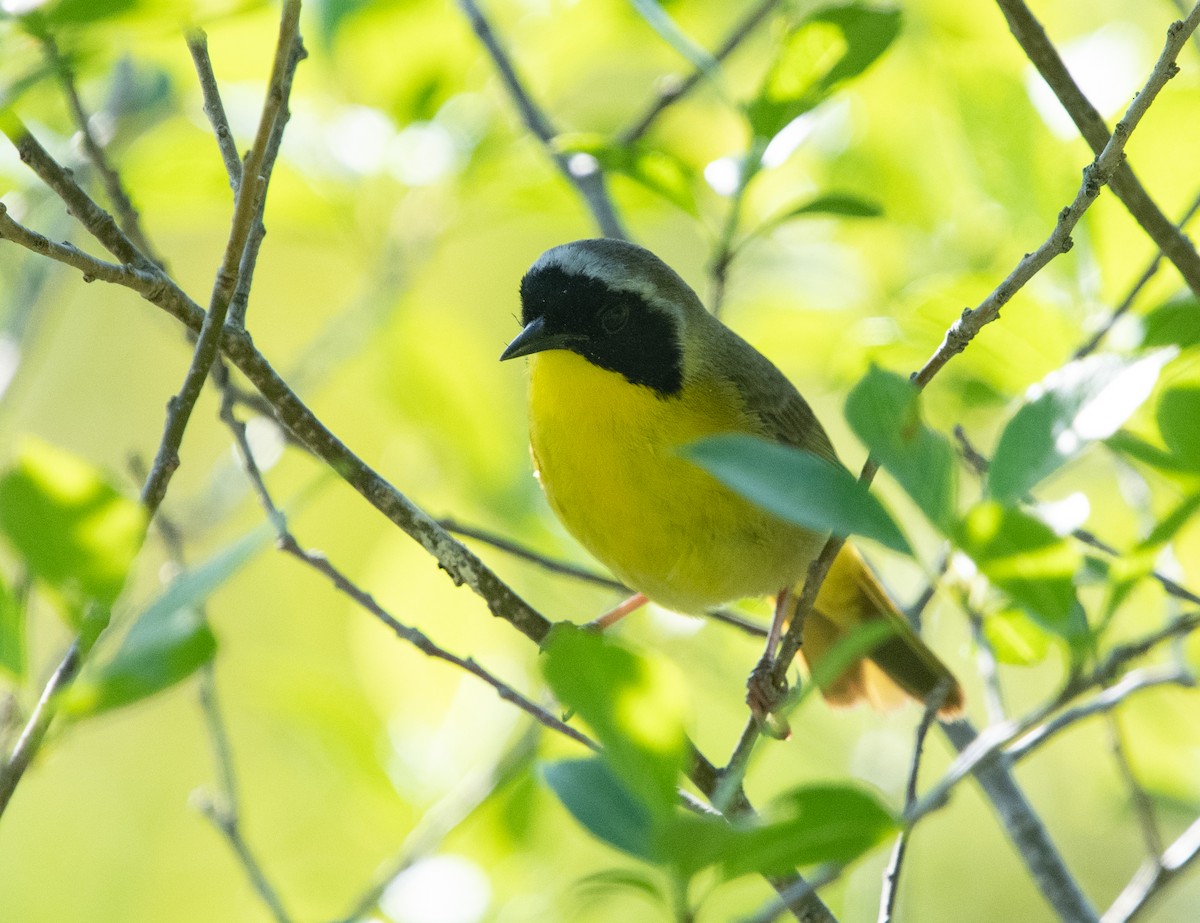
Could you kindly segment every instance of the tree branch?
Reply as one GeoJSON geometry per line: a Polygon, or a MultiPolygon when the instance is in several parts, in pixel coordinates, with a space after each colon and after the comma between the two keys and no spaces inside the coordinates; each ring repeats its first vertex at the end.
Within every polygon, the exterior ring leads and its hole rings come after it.
{"type": "Polygon", "coordinates": [[[504,83],[526,126],[541,143],[563,176],[580,194],[588,206],[602,234],[607,237],[624,239],[626,236],[606,190],[602,168],[592,156],[579,154],[571,155],[558,151],[554,143],[557,132],[544,114],[534,102],[479,6],[474,0],[457,0],[476,35],[491,57],[504,83]]]}
{"type": "Polygon", "coordinates": [[[1105,913],[1100,923],[1130,923],[1141,915],[1148,907],[1152,899],[1200,856],[1200,819],[1198,819],[1158,857],[1145,863],[1105,913]]]}
{"type": "MultiPolygon", "coordinates": [[[[1014,36],[1026,55],[1071,117],[1080,133],[1098,157],[1113,142],[1101,115],[1091,104],[1071,76],[1061,58],[1042,27],[1022,0],[996,0],[1014,36]]],[[[1152,201],[1127,163],[1119,163],[1112,172],[1111,185],[1114,193],[1160,250],[1176,267],[1193,292],[1200,298],[1200,256],[1192,244],[1152,201]]],[[[1168,30],[1168,48],[1173,47],[1171,62],[1196,27],[1196,10],[1192,9],[1182,26],[1174,22],[1168,30]]],[[[1117,133],[1123,130],[1118,122],[1117,133]]]]}

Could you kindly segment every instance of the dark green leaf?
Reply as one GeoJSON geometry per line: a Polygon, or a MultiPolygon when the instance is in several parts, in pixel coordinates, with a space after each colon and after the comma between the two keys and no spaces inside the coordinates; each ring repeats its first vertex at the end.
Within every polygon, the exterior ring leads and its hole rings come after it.
{"type": "Polygon", "coordinates": [[[200,566],[182,575],[138,617],[112,658],[74,684],[68,696],[67,709],[74,714],[93,714],[140,700],[180,682],[214,657],[217,642],[198,607],[265,543],[271,533],[265,528],[253,532],[200,566]]]}
{"type": "Polygon", "coordinates": [[[1181,459],[1170,452],[1151,444],[1127,431],[1119,431],[1104,441],[1108,448],[1125,456],[1161,471],[1176,473],[1188,471],[1181,459]]]}
{"type": "Polygon", "coordinates": [[[140,0],[58,0],[48,3],[44,8],[44,18],[53,26],[78,26],[117,16],[136,9],[141,5],[140,0]]]}
{"type": "Polygon", "coordinates": [[[1109,438],[1149,396],[1164,364],[1177,352],[1173,349],[1163,349],[1132,359],[1115,355],[1094,355],[1062,367],[1050,374],[1033,390],[1034,394],[1014,415],[1002,433],[989,471],[988,487],[992,497],[1011,504],[1024,496],[1038,483],[1081,452],[1091,441],[1109,438]]]}
{"type": "Polygon", "coordinates": [[[820,9],[802,18],[788,34],[781,52],[772,64],[756,97],[747,105],[747,114],[756,138],[769,139],[797,117],[809,111],[825,99],[842,83],[859,75],[880,57],[898,34],[901,22],[899,10],[880,9],[853,2],[820,9]]]}
{"type": "Polygon", "coordinates": [[[873,539],[896,551],[911,554],[910,546],[890,515],[877,498],[847,470],[814,455],[743,434],[729,434],[706,438],[686,448],[683,453],[732,489],[783,519],[819,532],[832,531],[840,535],[856,534],[873,539]]]}
{"type": "Polygon", "coordinates": [[[620,779],[653,813],[672,811],[677,801],[676,788],[686,748],[685,717],[687,709],[687,694],[683,681],[666,660],[645,658],[617,644],[613,639],[565,623],[554,628],[544,645],[544,673],[557,698],[589,724],[605,747],[605,756],[620,779]]]}
{"type": "Polygon", "coordinates": [[[773,226],[798,217],[808,216],[831,215],[850,218],[869,218],[878,217],[883,214],[883,209],[877,202],[846,193],[830,193],[813,198],[791,208],[770,220],[769,224],[773,226]]]}
{"type": "Polygon", "coordinates": [[[875,797],[859,788],[847,785],[815,785],[799,788],[776,799],[768,811],[771,822],[761,827],[746,830],[733,854],[725,858],[724,869],[728,877],[750,873],[786,872],[800,865],[849,862],[881,842],[897,829],[896,820],[875,797]]]}
{"type": "Polygon", "coordinates": [[[1185,349],[1200,345],[1200,303],[1195,296],[1188,296],[1167,302],[1150,312],[1143,320],[1143,333],[1142,346],[1153,347],[1175,345],[1181,349],[1185,349]]]}
{"type": "Polygon", "coordinates": [[[55,587],[79,593],[106,606],[116,598],[145,535],[145,513],[137,502],[121,494],[99,472],[83,460],[40,441],[31,440],[22,447],[15,467],[0,477],[0,534],[5,535],[36,577],[55,587]]]}
{"type": "Polygon", "coordinates": [[[18,681],[24,679],[27,663],[27,654],[25,628],[25,608],[21,601],[10,591],[0,575],[0,670],[5,671],[18,681]]]}
{"type": "Polygon", "coordinates": [[[650,861],[658,861],[652,843],[653,816],[647,807],[625,787],[605,762],[600,757],[556,762],[545,766],[544,773],[548,784],[573,817],[596,837],[634,856],[650,861]]]}
{"type": "Polygon", "coordinates": [[[920,416],[919,392],[906,378],[873,366],[848,396],[846,407],[847,421],[871,453],[905,490],[930,521],[945,532],[950,530],[954,519],[956,490],[954,453],[948,441],[925,426],[920,416]]]}
{"type": "Polygon", "coordinates": [[[1082,620],[1075,597],[1074,577],[1082,562],[1080,553],[1070,543],[1059,537],[1046,525],[1023,511],[986,500],[974,508],[958,526],[957,543],[993,584],[1024,608],[1044,627],[1064,637],[1075,640],[1086,633],[1087,627],[1082,620]]]}
{"type": "Polygon", "coordinates": [[[728,879],[751,873],[778,874],[792,870],[798,865],[848,862],[875,846],[896,829],[896,821],[875,797],[857,787],[840,785],[814,785],[800,788],[775,799],[762,822],[732,825],[722,821],[680,814],[663,847],[664,861],[671,861],[689,874],[719,862],[728,879]]]}
{"type": "Polygon", "coordinates": [[[1200,470],[1200,386],[1190,385],[1171,389],[1162,394],[1155,412],[1160,434],[1164,442],[1186,470],[1200,470]]]}

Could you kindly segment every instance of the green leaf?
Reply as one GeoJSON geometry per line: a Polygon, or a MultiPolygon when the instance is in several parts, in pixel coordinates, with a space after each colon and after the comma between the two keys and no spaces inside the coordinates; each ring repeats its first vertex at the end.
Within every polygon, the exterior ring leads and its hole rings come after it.
{"type": "Polygon", "coordinates": [[[582,153],[593,156],[606,171],[623,175],[693,216],[699,215],[695,194],[695,174],[685,162],[671,153],[640,141],[629,144],[612,143],[598,135],[580,133],[561,135],[554,140],[555,149],[565,154],[582,153]]]}
{"type": "MultiPolygon", "coordinates": [[[[1200,470],[1200,386],[1190,385],[1170,389],[1161,395],[1156,411],[1158,428],[1164,442],[1185,470],[1200,470]]],[[[1200,316],[1196,321],[1200,325],[1200,316]]]]}
{"type": "Polygon", "coordinates": [[[847,863],[880,843],[897,829],[896,818],[872,795],[856,786],[827,784],[802,787],[776,798],[766,815],[772,820],[763,826],[739,831],[739,842],[722,863],[727,877],[751,873],[787,872],[797,866],[825,863],[847,863]]]}
{"type": "Polygon", "coordinates": [[[854,2],[820,9],[802,18],[786,36],[782,50],[770,67],[756,97],[747,105],[747,115],[756,138],[769,139],[796,118],[812,109],[830,95],[840,84],[861,74],[882,55],[899,33],[901,23],[900,10],[879,9],[854,2]]]}
{"type": "Polygon", "coordinates": [[[1050,635],[1029,618],[1024,612],[1018,609],[1006,609],[987,616],[983,622],[983,633],[998,660],[1003,663],[1024,666],[1034,665],[1044,660],[1050,649],[1050,635]]]}
{"type": "Polygon", "coordinates": [[[267,542],[271,533],[265,526],[251,533],[198,567],[183,574],[137,618],[112,658],[75,683],[67,697],[66,710],[75,715],[90,715],[138,701],[180,682],[214,657],[217,643],[198,607],[267,542]]]}
{"type": "Polygon", "coordinates": [[[956,489],[954,453],[948,441],[927,427],[921,419],[918,391],[906,378],[873,366],[846,399],[846,417],[852,428],[874,456],[897,481],[934,525],[946,533],[951,529],[954,517],[956,489]]]}
{"type": "Polygon", "coordinates": [[[1122,429],[1104,441],[1108,448],[1128,458],[1165,472],[1180,473],[1188,470],[1177,456],[1122,429]]]}
{"type": "Polygon", "coordinates": [[[546,781],[562,803],[577,821],[596,837],[625,852],[648,861],[659,860],[652,843],[654,817],[650,810],[624,786],[604,760],[597,758],[561,761],[547,765],[544,770],[546,781]]]}
{"type": "Polygon", "coordinates": [[[1200,302],[1191,294],[1167,302],[1152,310],[1143,320],[1142,346],[1153,347],[1174,345],[1183,350],[1200,345],[1200,302]]]}
{"type": "Polygon", "coordinates": [[[839,535],[861,535],[902,553],[911,554],[911,548],[890,515],[877,498],[846,469],[812,454],[743,434],[728,434],[703,439],[685,448],[684,454],[739,494],[789,522],[820,532],[831,531],[839,535]]]}
{"type": "Polygon", "coordinates": [[[883,215],[883,208],[878,202],[847,193],[827,193],[813,198],[793,207],[772,220],[773,225],[797,217],[812,215],[831,215],[850,218],[873,218],[883,215]]]}
{"type": "Polygon", "coordinates": [[[1059,537],[1043,522],[1018,509],[1006,507],[994,501],[984,501],[975,507],[959,525],[956,536],[957,543],[992,583],[1025,609],[1045,628],[1068,639],[1079,639],[1088,631],[1075,598],[1074,577],[1082,562],[1081,554],[1070,543],[1059,537]]]}
{"type": "Polygon", "coordinates": [[[726,879],[748,874],[783,874],[800,865],[848,862],[879,843],[897,828],[896,820],[875,797],[853,785],[808,785],[785,794],[774,801],[762,821],[731,824],[721,820],[679,813],[660,839],[658,851],[662,858],[689,876],[710,865],[720,864],[726,879]]]}
{"type": "Polygon", "coordinates": [[[565,623],[556,626],[544,644],[544,674],[559,701],[574,711],[592,727],[605,749],[605,757],[619,778],[652,812],[661,813],[674,809],[677,798],[677,783],[686,748],[685,722],[688,699],[685,684],[673,666],[663,659],[643,657],[617,644],[613,639],[565,623]]]}
{"type": "Polygon", "coordinates": [[[1032,397],[1017,411],[1002,432],[988,475],[988,490],[995,499],[1010,503],[1021,499],[1037,484],[1081,452],[1091,441],[1109,438],[1149,396],[1163,366],[1178,352],[1173,348],[1157,350],[1133,360],[1112,354],[1090,356],[1057,369],[1032,390],[1032,397]]]}
{"type": "Polygon", "coordinates": [[[15,680],[20,681],[25,677],[27,665],[27,652],[25,622],[25,607],[4,583],[0,575],[0,669],[8,673],[15,680]]]}
{"type": "Polygon", "coordinates": [[[81,594],[107,607],[118,597],[133,559],[144,541],[146,522],[144,510],[137,502],[121,494],[100,472],[82,459],[32,438],[23,445],[15,467],[0,477],[0,529],[36,577],[57,588],[81,594]]]}

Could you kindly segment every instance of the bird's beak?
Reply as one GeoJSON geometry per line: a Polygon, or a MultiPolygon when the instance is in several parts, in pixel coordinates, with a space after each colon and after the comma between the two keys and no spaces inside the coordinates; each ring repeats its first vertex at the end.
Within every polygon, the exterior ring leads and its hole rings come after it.
{"type": "Polygon", "coordinates": [[[539,316],[529,323],[523,329],[508,345],[500,356],[500,361],[531,355],[538,352],[556,349],[568,349],[580,339],[577,335],[566,333],[555,333],[545,330],[545,316],[539,316]]]}

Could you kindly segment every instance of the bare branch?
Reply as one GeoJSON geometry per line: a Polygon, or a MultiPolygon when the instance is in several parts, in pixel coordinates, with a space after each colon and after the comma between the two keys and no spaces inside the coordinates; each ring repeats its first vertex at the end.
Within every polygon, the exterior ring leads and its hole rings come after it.
{"type": "Polygon", "coordinates": [[[473,0],[457,0],[476,35],[491,57],[503,81],[527,128],[537,137],[564,177],[583,196],[603,236],[624,239],[626,236],[605,187],[603,170],[591,155],[570,155],[557,150],[554,141],[557,132],[528,92],[478,4],[473,0]]]}
{"type": "Polygon", "coordinates": [[[218,87],[208,50],[206,33],[198,28],[188,32],[186,42],[192,57],[204,100],[204,112],[212,127],[232,189],[236,195],[242,180],[242,164],[218,87]]]}
{"type": "Polygon", "coordinates": [[[396,634],[426,655],[453,664],[482,680],[493,688],[502,700],[510,702],[550,729],[555,730],[593,750],[599,750],[598,745],[584,734],[566,724],[522,695],[471,658],[462,658],[447,651],[436,644],[418,629],[402,624],[378,604],[374,598],[351,581],[321,553],[303,550],[288,528],[283,514],[274,503],[267,489],[246,434],[245,425],[234,416],[232,401],[228,398],[223,402],[222,417],[235,435],[243,465],[260,502],[276,530],[278,547],[325,576],[336,588],[378,619],[396,634]]]}
{"type": "Polygon", "coordinates": [[[217,355],[225,321],[238,280],[239,268],[247,252],[247,241],[260,214],[269,178],[263,169],[277,119],[286,107],[291,71],[295,65],[293,51],[298,42],[300,0],[287,0],[283,6],[279,36],[272,72],[255,140],[245,161],[244,177],[250,178],[239,186],[229,237],[189,368],[178,394],[169,401],[163,435],[142,496],[143,502],[152,515],[161,502],[170,479],[179,464],[179,449],[193,409],[217,355]]]}
{"type": "MultiPolygon", "coordinates": [[[[906,854],[912,827],[904,827],[898,836],[890,859],[884,874],[878,923],[890,923],[894,919],[895,903],[898,892],[900,871],[906,854]]],[[[926,706],[924,713],[916,731],[914,747],[906,788],[905,811],[910,811],[917,801],[917,786],[925,739],[948,690],[943,688],[941,695],[935,695],[926,706]]]]}
{"type": "Polygon", "coordinates": [[[1134,670],[1125,675],[1122,679],[1088,701],[1061,713],[1052,720],[1038,726],[1023,736],[1021,740],[1006,747],[1006,752],[1013,760],[1019,760],[1047,741],[1063,729],[1090,716],[1111,711],[1136,692],[1164,685],[1195,686],[1195,679],[1186,671],[1173,666],[1168,668],[1134,670]]]}
{"type": "Polygon", "coordinates": [[[49,65],[57,74],[80,136],[85,153],[97,172],[123,232],[141,251],[157,262],[150,245],[142,229],[139,215],[124,187],[119,175],[109,162],[106,152],[94,135],[89,117],[84,109],[78,91],[73,70],[62,56],[54,39],[48,32],[43,32],[39,37],[49,65]]]}
{"type": "MultiPolygon", "coordinates": [[[[1154,276],[1161,265],[1164,256],[1161,249],[1154,257],[1122,301],[1089,339],[1075,351],[1072,358],[1077,360],[1093,352],[1116,324],[1130,309],[1143,288],[1154,276]]],[[[1200,196],[1198,194],[1176,226],[1182,230],[1200,208],[1200,196]]]]}
{"type": "Polygon", "coordinates": [[[291,918],[287,913],[278,894],[268,880],[242,835],[238,816],[201,793],[197,793],[195,800],[196,806],[224,836],[237,856],[255,891],[268,907],[276,923],[291,923],[291,918]]]}
{"type": "MultiPolygon", "coordinates": [[[[662,84],[657,97],[642,115],[617,137],[621,145],[633,144],[642,137],[665,110],[690,92],[706,75],[702,68],[697,67],[684,79],[669,79],[662,84]]],[[[744,16],[712,55],[713,60],[720,62],[730,55],[779,4],[782,0],[760,0],[744,16]]]]}
{"type": "Polygon", "coordinates": [[[1200,819],[1198,819],[1158,857],[1145,863],[1105,913],[1100,923],[1129,923],[1139,917],[1149,906],[1153,898],[1200,856],[1200,819]]]}
{"type": "Polygon", "coordinates": [[[1156,856],[1163,851],[1163,839],[1159,829],[1152,798],[1138,779],[1128,755],[1118,716],[1110,712],[1106,716],[1106,723],[1109,736],[1110,748],[1115,762],[1128,790],[1131,803],[1142,831],[1143,839],[1151,855],[1156,856]]]}
{"type": "MultiPolygon", "coordinates": [[[[961,426],[956,426],[954,432],[955,438],[964,461],[980,476],[986,475],[990,465],[989,460],[976,450],[961,426]]],[[[1154,570],[1149,573],[1163,588],[1169,596],[1200,606],[1200,596],[1179,584],[1158,570],[1154,570]]],[[[1073,538],[1082,543],[1111,557],[1122,557],[1120,551],[1102,540],[1088,530],[1077,528],[1070,533],[1073,538]]],[[[1023,502],[1034,503],[1033,498],[1023,498],[1023,502]]]]}
{"type": "MultiPolygon", "coordinates": [[[[1090,672],[1074,675],[1054,698],[1024,717],[991,726],[981,733],[965,747],[939,783],[926,794],[910,816],[915,819],[944,804],[952,788],[978,767],[1008,753],[1011,744],[1037,728],[1053,714],[1076,697],[1091,688],[1111,684],[1125,664],[1145,654],[1163,642],[1185,636],[1200,627],[1200,611],[1178,615],[1160,629],[1136,641],[1114,647],[1090,672]]],[[[1128,685],[1120,687],[1124,696],[1145,687],[1147,674],[1141,673],[1128,685]]],[[[1111,707],[1118,703],[1106,704],[1104,695],[1096,697],[1100,704],[1091,710],[1077,715],[1076,719],[1111,707]]],[[[1022,755],[1031,747],[1017,747],[1012,750],[1022,755]]],[[[1180,681],[1177,671],[1171,678],[1176,682],[1180,681]]]]}
{"type": "MultiPolygon", "coordinates": [[[[1039,890],[1061,920],[1073,923],[1097,923],[1096,912],[1074,879],[1040,818],[1015,780],[1007,758],[1002,753],[998,758],[977,764],[970,770],[987,796],[1008,836],[1039,890]]],[[[967,720],[940,724],[943,732],[961,756],[970,751],[981,737],[967,720]]],[[[928,796],[905,814],[911,824],[922,816],[921,810],[928,796]]]]}
{"type": "MultiPolygon", "coordinates": [[[[1064,63],[1042,27],[1022,0],[996,0],[1015,38],[1068,113],[1083,137],[1098,157],[1113,143],[1102,116],[1091,104],[1070,75],[1064,63]]],[[[1114,164],[1110,180],[1113,191],[1162,252],[1176,267],[1191,289],[1200,297],[1200,256],[1192,244],[1152,201],[1127,163],[1114,164]]],[[[1195,7],[1182,24],[1174,23],[1168,30],[1168,47],[1171,51],[1168,65],[1172,66],[1175,57],[1196,27],[1196,9],[1195,7]]],[[[1114,133],[1118,135],[1129,118],[1128,112],[1114,133]]]]}
{"type": "MultiPolygon", "coordinates": [[[[983,327],[997,319],[1001,310],[1028,281],[1057,256],[1069,250],[1072,246],[1071,231],[1098,196],[1102,186],[1110,180],[1124,161],[1124,149],[1132,133],[1165,84],[1178,70],[1175,60],[1180,50],[1200,22],[1200,3],[1184,21],[1173,23],[1167,31],[1167,41],[1149,77],[1093,163],[1084,169],[1083,181],[1072,203],[1061,212],[1053,232],[1037,250],[1025,256],[1003,282],[974,309],[966,309],[959,320],[947,331],[942,344],[913,379],[918,388],[924,387],[953,356],[963,351],[983,327]]],[[[1200,291],[1200,275],[1198,275],[1196,289],[1200,291]]]]}

